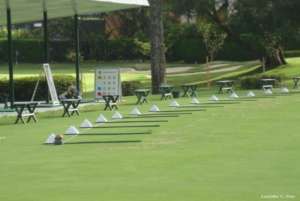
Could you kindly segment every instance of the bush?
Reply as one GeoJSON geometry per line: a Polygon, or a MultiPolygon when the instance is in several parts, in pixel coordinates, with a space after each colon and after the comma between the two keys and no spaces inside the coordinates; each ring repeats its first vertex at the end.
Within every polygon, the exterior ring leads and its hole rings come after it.
{"type": "MultiPolygon", "coordinates": [[[[13,60],[16,61],[16,50],[18,53],[18,62],[38,63],[42,63],[44,57],[43,42],[42,40],[28,39],[22,39],[18,40],[14,40],[13,43],[13,60]]],[[[66,41],[50,41],[49,44],[49,50],[50,60],[53,61],[60,62],[67,61],[67,56],[71,49],[73,49],[72,44],[72,42],[66,41]]],[[[8,60],[7,41],[5,40],[0,40],[0,62],[5,62],[8,60]]]]}
{"type": "MultiPolygon", "coordinates": [[[[25,78],[15,79],[15,100],[18,101],[30,101],[31,97],[32,97],[35,86],[39,78],[40,77],[29,77],[25,78]]],[[[54,76],[54,81],[58,95],[66,91],[68,87],[68,86],[76,84],[75,83],[75,79],[71,76],[54,76]]],[[[48,87],[44,77],[42,80],[41,78],[39,85],[36,95],[35,101],[39,101],[46,100],[48,95],[46,92],[48,87]]],[[[8,94],[8,80],[0,80],[0,94],[8,94]]]]}
{"type": "MultiPolygon", "coordinates": [[[[166,34],[167,56],[168,61],[183,61],[191,63],[200,62],[205,62],[207,54],[208,54],[200,32],[194,24],[190,25],[173,25],[166,26],[166,34]]],[[[223,46],[220,50],[216,55],[216,60],[225,60],[240,61],[257,59],[258,58],[257,54],[253,53],[252,51],[247,49],[243,47],[235,41],[228,38],[225,41],[223,46]]],[[[249,43],[254,43],[258,40],[252,38],[248,36],[243,36],[243,40],[247,41],[249,43]]]]}
{"type": "Polygon", "coordinates": [[[138,89],[143,87],[143,84],[139,81],[125,81],[123,82],[122,83],[122,90],[123,96],[130,96],[135,95],[134,91],[138,89]]]}
{"type": "Polygon", "coordinates": [[[176,25],[172,24],[174,25],[169,25],[166,30],[166,43],[167,49],[166,56],[169,61],[183,61],[191,63],[200,62],[204,62],[207,54],[206,51],[205,46],[202,39],[200,34],[195,25],[176,25]]]}
{"type": "MultiPolygon", "coordinates": [[[[42,43],[42,41],[38,40],[14,40],[13,43],[13,59],[15,62],[16,58],[16,50],[18,53],[18,61],[21,62],[33,62],[33,63],[37,62],[41,62],[43,58],[42,43]]],[[[8,55],[7,46],[8,44],[6,40],[0,40],[0,63],[1,61],[3,62],[8,60],[8,55]]]]}
{"type": "MultiPolygon", "coordinates": [[[[87,41],[81,41],[80,46],[81,54],[85,60],[102,60],[106,61],[117,60],[126,60],[149,59],[150,45],[146,42],[142,42],[131,38],[121,37],[113,40],[109,40],[102,38],[96,40],[95,42],[91,43],[87,41]]],[[[19,39],[13,41],[13,60],[16,61],[16,51],[18,51],[18,62],[38,63],[42,63],[44,58],[43,41],[34,39],[19,39]]],[[[74,45],[72,41],[54,40],[56,41],[49,41],[49,53],[50,61],[57,62],[73,62],[75,53],[74,50],[74,45]]],[[[0,40],[0,63],[8,61],[7,41],[5,40],[0,40]]]]}
{"type": "Polygon", "coordinates": [[[285,56],[288,57],[300,57],[300,50],[288,50],[290,51],[285,51],[285,56]]]}
{"type": "Polygon", "coordinates": [[[273,75],[269,76],[263,75],[257,75],[255,76],[249,76],[245,77],[240,80],[240,85],[242,89],[260,89],[262,88],[261,79],[276,79],[279,83],[283,80],[284,76],[278,75],[273,75]]]}
{"type": "Polygon", "coordinates": [[[258,55],[257,55],[253,52],[250,50],[246,49],[234,41],[230,40],[232,39],[227,38],[225,41],[224,45],[217,54],[216,58],[219,60],[241,61],[250,60],[254,60],[258,58],[258,55]]]}

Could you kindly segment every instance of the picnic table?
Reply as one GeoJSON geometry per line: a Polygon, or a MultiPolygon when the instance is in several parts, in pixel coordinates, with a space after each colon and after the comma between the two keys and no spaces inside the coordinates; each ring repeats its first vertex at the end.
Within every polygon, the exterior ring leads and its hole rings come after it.
{"type": "Polygon", "coordinates": [[[105,95],[104,94],[103,99],[105,102],[105,106],[104,110],[110,109],[111,110],[115,109],[113,108],[118,109],[118,107],[117,103],[120,97],[119,95],[105,95]]]}
{"type": "Polygon", "coordinates": [[[148,103],[147,99],[148,95],[149,97],[150,91],[149,89],[139,89],[135,90],[135,93],[137,97],[137,103],[136,101],[137,106],[139,104],[148,103]]]}
{"type": "Polygon", "coordinates": [[[229,92],[233,92],[233,88],[234,82],[233,80],[220,80],[222,81],[217,81],[217,85],[219,86],[219,90],[218,93],[220,94],[225,92],[223,91],[229,92]]]}
{"type": "Polygon", "coordinates": [[[189,96],[194,97],[198,96],[197,95],[197,93],[198,85],[196,84],[185,84],[181,86],[183,90],[183,97],[189,96]]]}
{"type": "Polygon", "coordinates": [[[266,79],[262,79],[260,80],[262,85],[262,89],[265,90],[269,89],[272,90],[277,80],[272,78],[264,78],[266,79]]]}
{"type": "Polygon", "coordinates": [[[173,89],[174,91],[174,86],[166,84],[162,84],[164,85],[161,85],[159,89],[161,93],[161,100],[165,99],[166,100],[168,98],[172,98],[173,94],[172,96],[173,89]]]}
{"type": "Polygon", "coordinates": [[[295,89],[299,87],[299,85],[300,77],[294,77],[293,79],[294,83],[294,87],[293,88],[295,89]]]}
{"type": "Polygon", "coordinates": [[[77,114],[79,117],[79,108],[78,110],[81,100],[82,99],[62,99],[61,102],[62,106],[63,104],[64,111],[62,116],[64,117],[66,116],[70,117],[74,115],[75,114],[77,114]]]}
{"type": "Polygon", "coordinates": [[[15,110],[17,113],[17,120],[16,118],[15,124],[19,123],[20,120],[23,124],[28,123],[32,120],[35,122],[37,122],[36,116],[35,115],[35,111],[38,105],[38,103],[36,102],[15,102],[13,106],[15,110]],[[27,120],[25,123],[25,119],[23,118],[27,118],[27,120]]]}

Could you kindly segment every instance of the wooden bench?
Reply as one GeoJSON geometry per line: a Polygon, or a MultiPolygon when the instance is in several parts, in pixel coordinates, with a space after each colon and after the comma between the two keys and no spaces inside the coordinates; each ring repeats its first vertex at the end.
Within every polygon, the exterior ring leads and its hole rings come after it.
{"type": "Polygon", "coordinates": [[[272,90],[273,89],[273,85],[264,85],[262,86],[263,90],[268,90],[268,89],[272,90]]]}
{"type": "Polygon", "coordinates": [[[222,93],[232,93],[234,91],[233,88],[234,87],[222,87],[222,93]]]}
{"type": "Polygon", "coordinates": [[[260,80],[261,82],[262,89],[265,91],[268,90],[273,90],[274,86],[275,85],[277,80],[272,78],[265,78],[260,80]]]}
{"type": "Polygon", "coordinates": [[[233,87],[234,83],[234,81],[230,80],[220,80],[222,81],[218,81],[217,84],[219,86],[219,90],[218,93],[220,94],[225,92],[228,93],[233,93],[234,91],[233,87]]]}

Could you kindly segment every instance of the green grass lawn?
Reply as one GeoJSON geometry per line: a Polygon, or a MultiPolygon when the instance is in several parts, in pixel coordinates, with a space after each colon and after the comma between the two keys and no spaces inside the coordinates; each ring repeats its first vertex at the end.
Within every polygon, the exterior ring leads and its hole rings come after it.
{"type": "Polygon", "coordinates": [[[300,58],[298,57],[294,58],[291,58],[287,59],[288,64],[275,69],[269,71],[264,74],[269,75],[281,75],[287,78],[292,78],[296,76],[300,76],[300,70],[299,72],[300,66],[300,58]]]}
{"type": "MultiPolygon", "coordinates": [[[[300,156],[299,113],[296,108],[300,108],[300,93],[288,96],[278,96],[274,98],[259,99],[255,101],[242,101],[238,104],[226,105],[220,108],[210,108],[203,112],[197,112],[176,118],[161,118],[168,119],[169,123],[161,123],[161,127],[152,129],[152,134],[146,135],[81,135],[73,138],[67,137],[70,143],[62,146],[42,145],[49,133],[62,133],[71,125],[78,126],[86,117],[94,121],[99,114],[103,113],[109,117],[113,113],[101,111],[103,106],[99,105],[86,107],[81,113],[80,117],[66,118],[60,118],[61,111],[39,114],[39,120],[38,124],[20,125],[12,125],[14,118],[0,118],[0,200],[19,201],[31,201],[35,200],[54,201],[110,200],[117,201],[218,201],[260,201],[262,195],[292,195],[297,197],[292,200],[298,200],[299,195],[300,177],[299,160],[300,156]]],[[[96,134],[111,132],[147,131],[148,127],[137,129],[117,129],[105,130],[97,129],[85,131],[96,134]]],[[[168,102],[160,101],[158,97],[153,96],[150,103],[139,108],[146,113],[152,103],[157,103],[163,110],[170,110],[167,106],[168,102]]],[[[129,97],[120,107],[120,112],[126,115],[133,107],[134,97],[129,97]]],[[[213,92],[201,93],[200,101],[205,102],[213,92]]],[[[179,99],[180,104],[188,104],[190,99],[179,99]]],[[[247,93],[243,91],[241,95],[247,93]]]]}

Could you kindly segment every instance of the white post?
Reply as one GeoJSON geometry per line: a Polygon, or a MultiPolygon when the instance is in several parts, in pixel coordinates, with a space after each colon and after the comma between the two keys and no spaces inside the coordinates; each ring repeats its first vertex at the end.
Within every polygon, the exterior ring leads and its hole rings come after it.
{"type": "Polygon", "coordinates": [[[264,74],[266,71],[266,67],[265,69],[266,64],[266,60],[264,56],[262,59],[262,69],[264,74]]]}
{"type": "Polygon", "coordinates": [[[207,63],[206,68],[206,76],[207,82],[207,86],[209,89],[211,85],[210,80],[210,60],[208,55],[206,58],[206,65],[207,63]]]}

